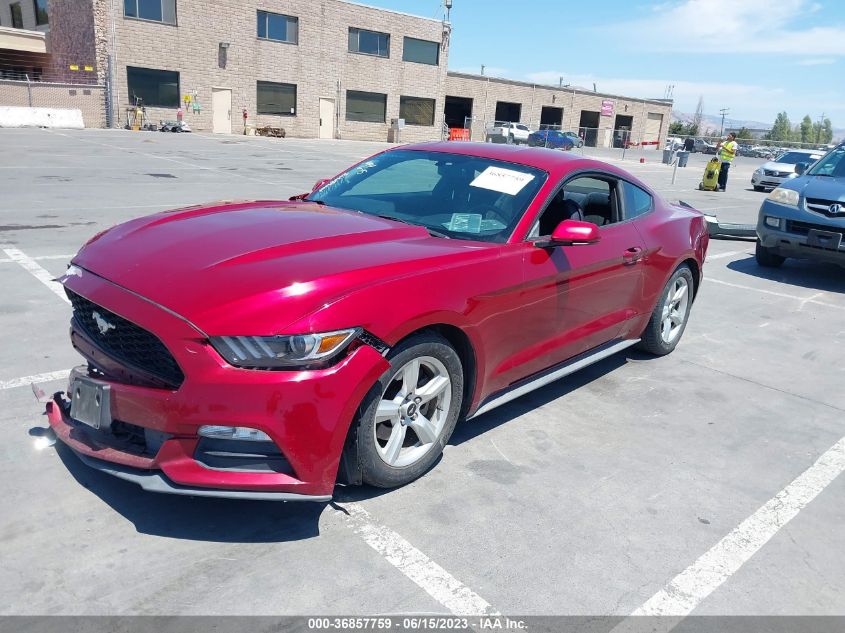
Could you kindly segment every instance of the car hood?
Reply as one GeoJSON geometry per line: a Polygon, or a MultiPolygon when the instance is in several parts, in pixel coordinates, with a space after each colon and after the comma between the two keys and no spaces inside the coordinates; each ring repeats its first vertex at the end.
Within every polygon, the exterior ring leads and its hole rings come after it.
{"type": "Polygon", "coordinates": [[[798,191],[803,197],[842,202],[845,203],[845,178],[841,178],[821,176],[804,175],[785,182],[782,187],[798,191]]]}
{"type": "Polygon", "coordinates": [[[761,166],[760,169],[772,170],[773,171],[786,172],[795,173],[795,165],[790,163],[781,163],[774,161],[768,161],[761,166]]]}
{"type": "Polygon", "coordinates": [[[431,237],[424,228],[308,202],[278,202],[272,201],[204,206],[161,213],[127,222],[97,235],[82,248],[72,263],[150,300],[187,319],[208,335],[243,335],[244,322],[250,323],[248,335],[279,334],[283,328],[361,287],[439,267],[490,248],[488,244],[431,237]]]}

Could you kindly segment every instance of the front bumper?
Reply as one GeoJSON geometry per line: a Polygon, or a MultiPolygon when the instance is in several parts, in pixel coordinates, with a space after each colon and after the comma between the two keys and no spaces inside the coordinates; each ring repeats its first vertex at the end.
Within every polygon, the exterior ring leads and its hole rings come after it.
{"type": "Polygon", "coordinates": [[[784,257],[807,258],[845,265],[845,220],[832,220],[822,215],[801,209],[783,205],[767,200],[761,206],[756,232],[761,245],[784,257]],[[838,249],[828,248],[812,243],[809,234],[811,230],[844,235],[838,249]],[[765,217],[780,218],[780,228],[775,228],[765,224],[765,217]]]}
{"type": "Polygon", "coordinates": [[[48,418],[57,438],[98,470],[135,482],[148,490],[198,495],[255,498],[326,500],[332,494],[347,433],[358,407],[369,389],[389,365],[383,356],[368,344],[355,348],[334,366],[314,371],[270,371],[239,369],[227,364],[196,329],[176,315],[86,271],[79,277],[70,277],[64,282],[70,289],[156,335],[166,344],[186,376],[177,390],[105,380],[110,388],[110,417],[118,426],[142,430],[140,434],[160,438],[140,450],[112,440],[110,428],[100,432],[71,419],[62,398],[48,404],[48,418]],[[281,472],[212,467],[197,458],[200,441],[196,431],[202,425],[244,426],[261,430],[269,436],[289,466],[281,472]]]}
{"type": "Polygon", "coordinates": [[[762,187],[768,189],[773,189],[779,186],[791,178],[795,178],[795,175],[789,176],[779,176],[760,174],[755,171],[752,175],[751,182],[753,187],[762,187]]]}

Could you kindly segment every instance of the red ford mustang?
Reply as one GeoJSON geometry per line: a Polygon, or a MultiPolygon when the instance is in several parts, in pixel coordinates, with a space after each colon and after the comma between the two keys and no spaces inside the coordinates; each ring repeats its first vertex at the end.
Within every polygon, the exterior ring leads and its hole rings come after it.
{"type": "Polygon", "coordinates": [[[405,484],[422,475],[436,461],[459,419],[473,417],[634,344],[658,356],[672,351],[682,336],[701,276],[709,236],[702,214],[668,204],[634,176],[609,164],[549,150],[454,142],[405,146],[377,154],[293,200],[231,203],[182,209],[133,220],[98,234],[82,248],[61,280],[74,307],[70,340],[88,363],[72,371],[67,395],[56,394],[47,409],[54,433],[90,466],[158,492],[265,499],[327,501],[337,481],[387,487],[405,484]]]}

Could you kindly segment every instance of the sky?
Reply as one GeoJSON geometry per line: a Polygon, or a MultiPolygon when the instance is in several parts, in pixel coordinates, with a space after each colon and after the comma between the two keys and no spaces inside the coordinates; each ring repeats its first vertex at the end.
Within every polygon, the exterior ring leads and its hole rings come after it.
{"type": "MultiPolygon", "coordinates": [[[[518,3],[501,0],[454,0],[451,13],[452,35],[448,64],[450,70],[479,73],[482,63],[486,66],[485,74],[541,83],[565,83],[592,88],[594,82],[598,91],[630,96],[663,98],[670,84],[676,111],[694,112],[700,95],[704,100],[704,114],[717,115],[721,108],[731,109],[725,121],[744,120],[772,123],[777,113],[785,110],[794,124],[808,114],[816,121],[824,113],[837,128],[845,127],[845,0],[604,0],[589,2],[570,0],[524,0],[518,3]]],[[[366,4],[429,17],[443,18],[441,0],[361,0],[366,4]]]]}

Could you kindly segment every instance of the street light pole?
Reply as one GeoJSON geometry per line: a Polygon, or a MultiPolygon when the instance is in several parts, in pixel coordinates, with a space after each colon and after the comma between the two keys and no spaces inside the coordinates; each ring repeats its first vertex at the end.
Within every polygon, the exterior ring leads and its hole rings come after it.
{"type": "Polygon", "coordinates": [[[724,124],[725,116],[730,113],[729,112],[729,108],[722,108],[720,111],[721,117],[720,138],[723,134],[724,130],[724,124]]]}

